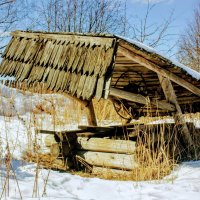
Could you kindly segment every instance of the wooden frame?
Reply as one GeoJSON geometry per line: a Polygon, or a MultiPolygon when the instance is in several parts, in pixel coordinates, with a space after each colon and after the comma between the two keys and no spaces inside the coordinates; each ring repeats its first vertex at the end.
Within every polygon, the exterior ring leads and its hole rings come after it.
{"type": "Polygon", "coordinates": [[[119,53],[125,56],[131,60],[138,63],[147,68],[155,72],[160,75],[170,79],[172,81],[183,87],[200,97],[200,89],[183,79],[177,76],[171,72],[162,68],[159,66],[144,58],[129,50],[124,46],[120,45],[118,48],[118,53],[119,53]]]}

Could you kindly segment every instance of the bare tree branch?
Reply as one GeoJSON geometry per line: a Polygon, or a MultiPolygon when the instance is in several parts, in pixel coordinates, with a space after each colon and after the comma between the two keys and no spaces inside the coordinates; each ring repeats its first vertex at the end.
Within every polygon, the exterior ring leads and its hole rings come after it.
{"type": "Polygon", "coordinates": [[[179,43],[179,46],[178,59],[183,63],[198,71],[200,71],[200,5],[199,3],[199,7],[195,9],[193,21],[188,24],[186,29],[185,34],[181,35],[179,43]]]}

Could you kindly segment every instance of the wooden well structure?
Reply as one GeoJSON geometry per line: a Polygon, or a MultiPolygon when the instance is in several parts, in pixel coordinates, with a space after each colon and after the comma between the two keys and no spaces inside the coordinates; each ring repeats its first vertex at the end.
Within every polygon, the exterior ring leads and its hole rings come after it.
{"type": "Polygon", "coordinates": [[[193,142],[189,131],[187,125],[182,117],[182,113],[191,112],[200,112],[200,73],[193,70],[177,62],[171,60],[160,54],[153,49],[142,44],[116,35],[96,34],[60,33],[34,32],[16,31],[11,33],[12,37],[3,55],[3,60],[0,66],[0,74],[7,76],[14,76],[18,82],[25,82],[29,84],[40,83],[44,83],[46,89],[67,93],[87,104],[91,115],[90,125],[97,126],[93,107],[91,101],[92,97],[98,100],[110,98],[117,105],[122,101],[127,110],[131,110],[129,114],[134,118],[145,116],[150,112],[151,116],[164,115],[173,115],[176,123],[181,124],[182,128],[182,136],[184,141],[187,146],[192,146],[193,142]]]}

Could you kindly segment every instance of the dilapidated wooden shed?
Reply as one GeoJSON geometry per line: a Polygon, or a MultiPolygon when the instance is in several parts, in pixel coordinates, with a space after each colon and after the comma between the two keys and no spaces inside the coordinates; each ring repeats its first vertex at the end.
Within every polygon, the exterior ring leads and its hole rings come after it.
{"type": "MultiPolygon", "coordinates": [[[[63,92],[67,93],[83,101],[89,101],[93,98],[99,99],[104,98],[111,98],[120,113],[120,106],[117,107],[121,102],[127,109],[132,118],[136,118],[147,115],[150,111],[151,116],[172,114],[175,118],[175,122],[182,125],[182,129],[184,141],[190,146],[193,144],[192,140],[186,124],[180,114],[186,112],[196,112],[200,111],[200,73],[193,70],[177,62],[173,61],[162,55],[155,50],[140,43],[117,35],[97,34],[61,33],[33,32],[15,31],[3,55],[3,60],[0,66],[0,74],[7,76],[14,76],[17,81],[24,82],[30,84],[39,82],[45,84],[46,89],[63,92]]],[[[91,106],[91,115],[95,118],[94,114],[91,106]]],[[[92,125],[97,125],[94,119],[92,125]]]]}

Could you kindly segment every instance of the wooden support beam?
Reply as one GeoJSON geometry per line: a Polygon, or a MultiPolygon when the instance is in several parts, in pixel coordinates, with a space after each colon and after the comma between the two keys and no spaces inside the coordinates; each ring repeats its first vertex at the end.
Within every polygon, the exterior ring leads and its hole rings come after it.
{"type": "Polygon", "coordinates": [[[175,105],[176,109],[176,113],[174,115],[174,119],[176,124],[181,124],[182,126],[182,137],[187,147],[189,147],[193,145],[193,141],[190,134],[189,130],[185,121],[182,115],[183,114],[180,106],[177,100],[177,98],[173,87],[171,81],[167,78],[158,74],[158,77],[160,81],[160,83],[166,98],[169,102],[175,105]]]}
{"type": "Polygon", "coordinates": [[[118,52],[122,54],[131,60],[138,63],[147,68],[155,72],[160,75],[169,79],[174,82],[190,91],[195,94],[199,96],[200,96],[200,89],[183,79],[179,77],[171,72],[157,65],[137,54],[129,50],[122,46],[119,46],[118,48],[118,52]]]}
{"type": "Polygon", "coordinates": [[[86,106],[87,111],[88,123],[89,125],[93,126],[97,126],[97,122],[95,113],[94,106],[92,100],[91,100],[88,105],[89,106],[86,106]]]}
{"type": "Polygon", "coordinates": [[[151,103],[153,105],[158,107],[159,108],[170,111],[175,111],[175,106],[169,103],[161,101],[153,100],[152,98],[149,102],[149,99],[140,94],[136,94],[129,92],[124,91],[119,89],[114,88],[110,88],[110,94],[108,95],[112,96],[128,100],[129,101],[130,101],[146,105],[146,104],[151,103]]]}

